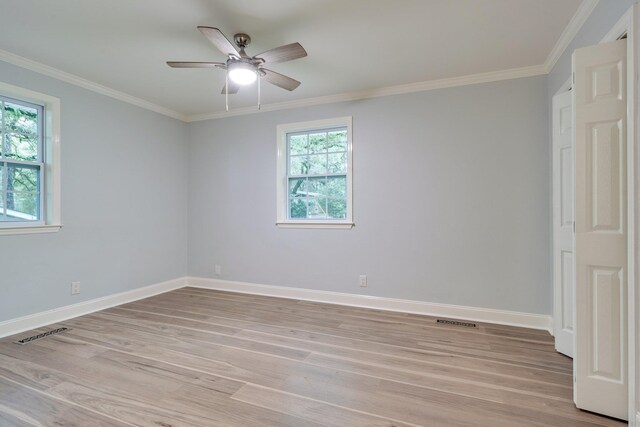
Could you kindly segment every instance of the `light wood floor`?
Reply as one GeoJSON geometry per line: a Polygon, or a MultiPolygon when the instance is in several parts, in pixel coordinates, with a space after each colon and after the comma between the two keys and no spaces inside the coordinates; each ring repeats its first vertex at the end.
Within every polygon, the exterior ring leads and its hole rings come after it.
{"type": "Polygon", "coordinates": [[[554,351],[552,338],[547,332],[481,323],[477,329],[436,325],[435,318],[299,301],[185,288],[68,321],[41,330],[65,326],[73,330],[21,346],[11,342],[34,333],[0,339],[0,426],[9,426],[234,426],[586,426],[616,426],[624,423],[575,409],[572,400],[571,360],[554,351]]]}

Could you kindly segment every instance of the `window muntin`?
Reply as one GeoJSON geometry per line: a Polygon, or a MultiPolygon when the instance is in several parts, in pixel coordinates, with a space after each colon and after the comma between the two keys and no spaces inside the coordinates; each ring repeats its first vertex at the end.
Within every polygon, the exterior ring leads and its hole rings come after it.
{"type": "Polygon", "coordinates": [[[278,125],[277,130],[278,152],[277,175],[277,225],[283,227],[352,228],[352,117],[342,117],[315,121],[278,125]]]}
{"type": "Polygon", "coordinates": [[[37,224],[43,223],[42,213],[43,209],[43,193],[42,188],[44,169],[43,131],[44,111],[42,106],[6,97],[0,96],[0,224],[24,223],[37,224]]]}

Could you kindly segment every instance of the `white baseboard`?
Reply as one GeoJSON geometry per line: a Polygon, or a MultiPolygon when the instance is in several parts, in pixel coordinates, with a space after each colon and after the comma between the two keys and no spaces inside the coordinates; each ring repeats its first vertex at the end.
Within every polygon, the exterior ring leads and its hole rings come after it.
{"type": "Polygon", "coordinates": [[[552,316],[544,315],[501,310],[427,302],[414,300],[406,300],[372,296],[307,289],[240,282],[206,278],[188,277],[186,281],[188,286],[202,288],[295,299],[393,311],[476,321],[544,330],[551,332],[552,328],[552,316]]]}
{"type": "Polygon", "coordinates": [[[0,322],[0,338],[62,321],[108,308],[184,287],[186,284],[186,278],[179,278],[120,293],[115,294],[46,311],[0,322]]]}

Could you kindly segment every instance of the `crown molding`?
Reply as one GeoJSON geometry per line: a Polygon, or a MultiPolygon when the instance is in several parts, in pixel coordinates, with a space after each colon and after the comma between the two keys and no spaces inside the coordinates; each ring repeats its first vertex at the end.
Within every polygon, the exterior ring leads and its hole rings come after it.
{"type": "Polygon", "coordinates": [[[600,1],[598,0],[583,0],[556,43],[543,64],[547,74],[551,71],[559,59],[568,47],[600,1]]]}
{"type": "Polygon", "coordinates": [[[187,117],[183,114],[167,108],[133,96],[85,79],[75,75],[41,63],[29,59],[4,50],[0,49],[0,60],[22,68],[30,70],[83,88],[154,112],[179,120],[186,121],[187,117]]]}
{"type": "Polygon", "coordinates": [[[462,86],[543,75],[547,74],[546,70],[543,65],[532,66],[461,76],[379,88],[297,100],[270,104],[262,104],[260,110],[255,107],[239,108],[232,111],[193,115],[187,116],[186,121],[191,122],[217,119],[263,112],[305,107],[327,104],[345,102],[380,97],[462,86]]]}

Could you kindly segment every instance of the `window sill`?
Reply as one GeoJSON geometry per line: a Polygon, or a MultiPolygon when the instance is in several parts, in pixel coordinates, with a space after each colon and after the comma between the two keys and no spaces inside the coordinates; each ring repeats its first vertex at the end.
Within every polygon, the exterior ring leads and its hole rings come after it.
{"type": "Polygon", "coordinates": [[[328,229],[349,229],[355,226],[355,224],[351,222],[346,223],[344,222],[277,222],[276,225],[280,228],[305,228],[328,229]]]}
{"type": "Polygon", "coordinates": [[[42,225],[20,226],[10,226],[0,227],[0,235],[7,235],[30,234],[53,233],[58,232],[62,227],[61,223],[58,225],[42,225]]]}

